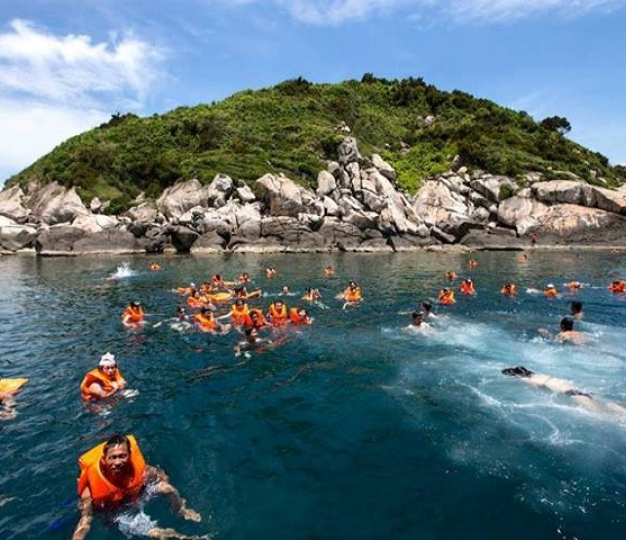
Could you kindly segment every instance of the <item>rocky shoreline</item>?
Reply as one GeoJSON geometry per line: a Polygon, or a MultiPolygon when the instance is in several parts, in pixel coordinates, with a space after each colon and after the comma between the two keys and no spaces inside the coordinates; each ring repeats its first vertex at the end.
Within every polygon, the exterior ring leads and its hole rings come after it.
{"type": "Polygon", "coordinates": [[[87,208],[75,191],[55,184],[10,187],[0,192],[0,253],[46,256],[72,256],[88,254],[178,253],[363,252],[392,252],[470,250],[580,249],[626,250],[626,189],[613,190],[585,183],[570,173],[562,172],[560,180],[544,181],[539,174],[529,173],[524,180],[528,187],[521,188],[514,179],[466,169],[455,159],[449,172],[425,181],[415,195],[406,194],[396,186],[397,172],[377,154],[361,157],[356,140],[347,136],[338,148],[338,160],[319,173],[316,192],[302,187],[285,176],[268,174],[254,181],[253,188],[219,173],[206,187],[194,178],[166,189],[154,203],[138,197],[135,206],[119,216],[105,215],[107,201],[92,200],[87,208]],[[530,235],[536,235],[539,242],[531,246],[530,235]]]}

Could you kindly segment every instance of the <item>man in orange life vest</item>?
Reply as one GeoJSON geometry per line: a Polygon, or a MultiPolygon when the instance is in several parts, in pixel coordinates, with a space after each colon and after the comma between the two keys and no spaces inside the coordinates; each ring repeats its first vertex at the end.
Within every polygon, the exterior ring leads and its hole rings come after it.
{"type": "MultiPolygon", "coordinates": [[[[72,540],[83,540],[87,535],[91,527],[93,510],[113,511],[130,502],[135,502],[149,483],[153,492],[167,496],[174,511],[187,520],[199,522],[202,518],[196,511],[186,507],[185,501],[171,484],[165,472],[157,468],[147,465],[134,437],[117,434],[82,455],[79,461],[81,472],[78,482],[78,493],[80,497],[81,517],[73,533],[72,540]]],[[[147,529],[141,531],[141,535],[161,539],[173,539],[194,538],[180,533],[171,528],[165,529],[157,527],[150,519],[147,529]]]]}

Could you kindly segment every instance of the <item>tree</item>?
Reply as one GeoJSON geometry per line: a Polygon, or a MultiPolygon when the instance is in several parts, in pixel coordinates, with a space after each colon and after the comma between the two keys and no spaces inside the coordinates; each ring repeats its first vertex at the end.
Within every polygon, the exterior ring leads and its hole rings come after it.
{"type": "Polygon", "coordinates": [[[567,118],[563,117],[555,116],[544,118],[540,123],[541,126],[550,131],[554,131],[559,133],[562,135],[570,131],[571,131],[571,125],[567,118]]]}

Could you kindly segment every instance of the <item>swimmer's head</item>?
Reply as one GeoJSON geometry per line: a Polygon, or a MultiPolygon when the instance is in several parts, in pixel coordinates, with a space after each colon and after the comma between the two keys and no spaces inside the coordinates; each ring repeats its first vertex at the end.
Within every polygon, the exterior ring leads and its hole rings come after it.
{"type": "Polygon", "coordinates": [[[581,312],[582,310],[582,302],[578,301],[572,301],[570,307],[572,315],[573,314],[577,314],[581,312]]]}
{"type": "Polygon", "coordinates": [[[432,308],[432,303],[428,300],[426,300],[421,303],[422,307],[425,312],[429,312],[432,308]]]}
{"type": "Polygon", "coordinates": [[[502,373],[509,376],[522,377],[529,377],[534,373],[523,366],[518,366],[502,369],[502,373]]]}
{"type": "Polygon", "coordinates": [[[572,318],[568,316],[561,318],[560,325],[560,329],[565,332],[573,330],[574,322],[572,318]]]}

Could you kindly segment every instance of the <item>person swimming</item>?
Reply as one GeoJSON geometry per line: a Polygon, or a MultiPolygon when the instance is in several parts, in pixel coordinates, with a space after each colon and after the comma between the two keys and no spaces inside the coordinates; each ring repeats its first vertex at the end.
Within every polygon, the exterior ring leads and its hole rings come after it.
{"type": "Polygon", "coordinates": [[[536,373],[523,366],[516,366],[502,369],[501,373],[508,376],[519,378],[529,385],[550,390],[551,391],[572,398],[573,401],[582,407],[594,413],[612,415],[618,417],[622,422],[626,421],[626,408],[616,403],[598,398],[576,387],[571,383],[565,380],[556,378],[548,375],[536,373]]]}

